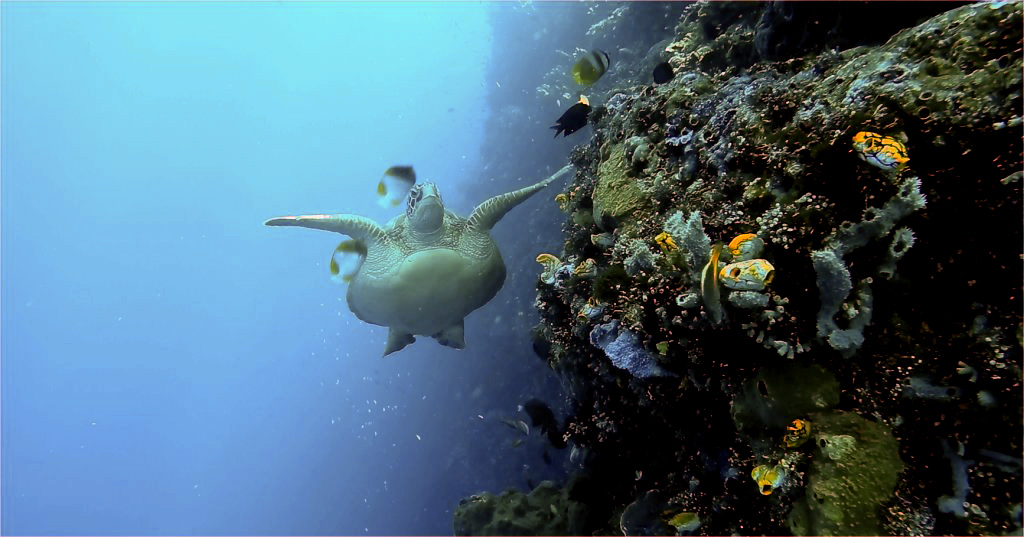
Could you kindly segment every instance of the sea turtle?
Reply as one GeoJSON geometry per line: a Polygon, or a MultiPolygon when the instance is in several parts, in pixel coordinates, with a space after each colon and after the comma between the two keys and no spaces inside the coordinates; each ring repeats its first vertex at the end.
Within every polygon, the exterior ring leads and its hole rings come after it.
{"type": "Polygon", "coordinates": [[[436,184],[428,182],[417,185],[410,191],[406,211],[382,227],[369,218],[350,214],[287,216],[269,219],[264,223],[269,226],[297,226],[336,232],[349,236],[365,245],[365,260],[352,278],[347,293],[349,309],[360,319],[371,324],[390,327],[384,355],[400,350],[415,340],[414,335],[431,336],[443,345],[459,349],[464,348],[464,319],[467,314],[489,302],[502,286],[506,275],[506,269],[498,249],[488,232],[510,210],[570,170],[570,164],[546,179],[527,187],[490,198],[476,207],[468,218],[463,218],[445,208],[436,184]]]}

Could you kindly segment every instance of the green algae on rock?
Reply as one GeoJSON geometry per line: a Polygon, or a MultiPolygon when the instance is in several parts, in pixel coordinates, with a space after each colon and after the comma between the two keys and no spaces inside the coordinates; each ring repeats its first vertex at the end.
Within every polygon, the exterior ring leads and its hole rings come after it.
{"type": "Polygon", "coordinates": [[[788,519],[790,528],[795,535],[877,535],[880,531],[878,509],[890,497],[899,479],[903,464],[899,456],[899,444],[887,426],[852,413],[828,412],[811,415],[816,429],[814,440],[816,448],[811,461],[806,496],[795,503],[788,519]]]}
{"type": "Polygon", "coordinates": [[[454,514],[453,529],[454,535],[579,535],[588,516],[586,506],[569,498],[572,484],[563,488],[557,487],[553,481],[543,481],[528,494],[513,490],[508,490],[498,495],[487,493],[470,497],[461,501],[454,514]]]}
{"type": "Polygon", "coordinates": [[[629,166],[625,153],[625,145],[617,144],[609,149],[609,157],[600,163],[598,171],[598,179],[593,196],[593,217],[599,228],[606,231],[612,229],[621,223],[631,222],[637,213],[649,208],[647,197],[638,185],[636,178],[630,175],[629,166]]]}
{"type": "Polygon", "coordinates": [[[785,364],[781,366],[763,369],[745,384],[734,400],[732,407],[733,418],[738,428],[768,427],[775,429],[782,429],[794,419],[831,408],[839,402],[839,385],[834,376],[819,365],[809,365],[785,364]]]}

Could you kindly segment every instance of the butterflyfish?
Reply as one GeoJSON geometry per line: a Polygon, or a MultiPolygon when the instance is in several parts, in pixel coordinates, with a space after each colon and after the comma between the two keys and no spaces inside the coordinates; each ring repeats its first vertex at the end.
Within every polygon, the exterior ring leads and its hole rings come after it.
{"type": "Polygon", "coordinates": [[[337,246],[332,255],[330,262],[330,271],[332,275],[332,280],[341,283],[347,284],[351,282],[361,266],[367,255],[367,250],[366,246],[362,241],[351,239],[342,242],[337,246]]]}
{"type": "Polygon", "coordinates": [[[601,50],[595,49],[590,52],[577,61],[572,68],[572,75],[577,84],[585,86],[589,86],[595,83],[607,70],[610,64],[610,59],[607,53],[601,50]]]}
{"type": "Polygon", "coordinates": [[[389,208],[397,207],[403,203],[404,199],[416,181],[416,176],[412,166],[392,166],[386,170],[377,187],[378,202],[382,207],[389,208]]]}

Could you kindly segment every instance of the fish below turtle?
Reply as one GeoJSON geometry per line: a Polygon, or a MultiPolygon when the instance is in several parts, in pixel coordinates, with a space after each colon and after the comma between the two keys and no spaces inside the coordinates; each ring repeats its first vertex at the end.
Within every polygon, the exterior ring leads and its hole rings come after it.
{"type": "Polygon", "coordinates": [[[410,193],[405,212],[382,227],[369,218],[350,214],[288,216],[273,218],[264,223],[269,226],[295,226],[341,233],[365,245],[365,260],[352,277],[347,292],[347,301],[350,309],[361,321],[390,328],[384,356],[397,351],[414,342],[417,335],[432,337],[443,345],[459,349],[464,348],[464,317],[490,301],[502,287],[506,276],[506,269],[497,246],[490,235],[491,228],[510,210],[572,169],[568,164],[551,176],[533,185],[490,198],[476,207],[466,219],[445,208],[436,184],[428,182],[415,186],[410,193]]]}

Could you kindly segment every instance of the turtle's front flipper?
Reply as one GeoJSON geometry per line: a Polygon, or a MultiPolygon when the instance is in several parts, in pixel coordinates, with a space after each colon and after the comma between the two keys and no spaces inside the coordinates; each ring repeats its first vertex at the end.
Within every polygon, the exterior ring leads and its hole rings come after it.
{"type": "Polygon", "coordinates": [[[572,169],[572,165],[567,165],[549,177],[533,185],[518,190],[493,197],[485,201],[476,207],[468,219],[469,227],[481,231],[488,231],[510,210],[572,169]]]}
{"type": "Polygon", "coordinates": [[[432,336],[437,340],[439,344],[457,349],[461,349],[465,348],[464,333],[464,320],[460,320],[457,324],[451,326],[432,336]]]}
{"type": "Polygon", "coordinates": [[[384,356],[400,350],[415,341],[415,337],[410,333],[399,330],[393,328],[389,328],[388,338],[384,356]]]}
{"type": "Polygon", "coordinates": [[[264,224],[268,226],[295,226],[335,232],[347,235],[355,239],[374,242],[378,242],[384,238],[385,232],[377,223],[368,218],[356,215],[346,214],[327,215],[321,214],[319,215],[287,216],[269,219],[264,224]]]}

